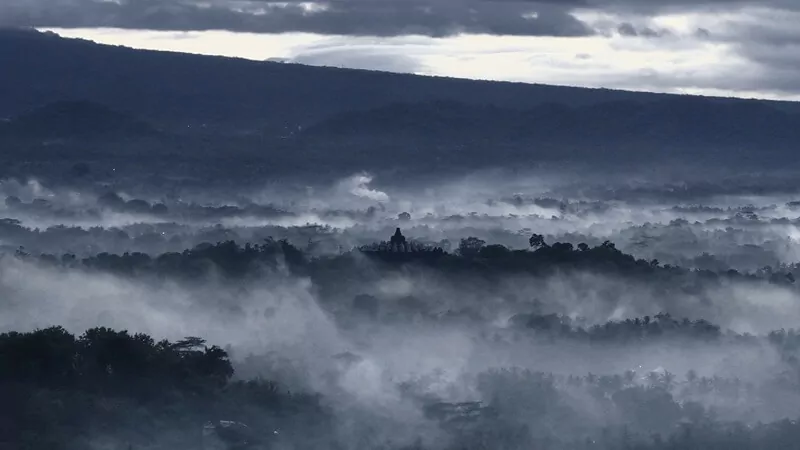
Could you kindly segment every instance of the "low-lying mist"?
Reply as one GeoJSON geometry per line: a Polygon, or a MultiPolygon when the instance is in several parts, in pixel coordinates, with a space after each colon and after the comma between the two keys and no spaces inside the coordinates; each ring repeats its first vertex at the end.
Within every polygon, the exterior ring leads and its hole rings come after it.
{"type": "Polygon", "coordinates": [[[795,262],[800,251],[798,224],[798,195],[772,179],[719,179],[718,184],[708,181],[667,181],[663,184],[625,179],[618,181],[588,179],[579,190],[576,182],[550,174],[508,174],[489,172],[454,180],[438,180],[428,185],[385,186],[368,174],[357,174],[328,185],[271,185],[234,192],[211,192],[177,186],[159,194],[131,186],[99,182],[59,188],[34,180],[6,180],[0,183],[0,194],[5,196],[2,246],[10,250],[22,247],[37,253],[70,253],[83,256],[104,253],[180,251],[202,243],[228,240],[257,243],[266,238],[289,239],[294,245],[326,255],[385,239],[399,226],[407,237],[453,250],[461,238],[472,236],[513,248],[527,248],[531,233],[543,234],[549,241],[596,244],[611,240],[622,250],[642,258],[690,268],[751,271],[795,262]],[[764,183],[758,191],[752,187],[760,180],[764,183]]]}
{"type": "Polygon", "coordinates": [[[246,423],[251,437],[220,434],[219,445],[277,448],[383,449],[664,448],[665,442],[684,442],[668,448],[723,447],[734,432],[767,449],[800,434],[795,421],[800,415],[800,336],[792,330],[800,320],[800,292],[796,286],[800,193],[749,178],[736,185],[693,180],[613,181],[542,174],[485,173],[400,187],[362,173],[325,185],[269,186],[233,192],[175,188],[161,194],[110,183],[86,182],[58,188],[41,181],[3,180],[0,191],[5,198],[0,229],[0,377],[16,432],[0,428],[0,448],[189,449],[211,445],[201,438],[203,423],[231,420],[246,423]]]}

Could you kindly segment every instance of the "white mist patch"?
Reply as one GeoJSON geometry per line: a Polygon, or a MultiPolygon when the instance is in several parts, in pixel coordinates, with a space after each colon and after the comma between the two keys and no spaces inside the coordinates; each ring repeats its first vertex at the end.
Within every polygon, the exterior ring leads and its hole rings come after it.
{"type": "Polygon", "coordinates": [[[389,195],[384,192],[374,189],[369,186],[373,179],[371,175],[364,173],[360,174],[357,174],[340,181],[337,187],[340,192],[345,192],[357,197],[377,202],[388,202],[390,198],[389,195]]]}
{"type": "Polygon", "coordinates": [[[50,190],[44,187],[38,180],[30,179],[23,183],[15,179],[6,179],[4,180],[0,180],[0,195],[7,196],[14,196],[19,198],[20,200],[29,202],[37,198],[55,197],[54,193],[50,190]]]}
{"type": "Polygon", "coordinates": [[[128,280],[107,274],[90,273],[78,270],[52,269],[6,257],[0,263],[0,312],[0,331],[23,331],[57,325],[63,326],[72,332],[80,333],[91,327],[102,326],[150,334],[157,338],[178,339],[188,336],[201,336],[216,345],[231,345],[243,352],[259,351],[296,351],[299,357],[310,356],[323,345],[329,346],[326,352],[337,352],[338,334],[334,326],[317,305],[308,280],[282,276],[266,277],[261,284],[234,289],[205,279],[201,285],[189,287],[172,283],[159,283],[155,280],[128,280]]]}
{"type": "Polygon", "coordinates": [[[313,225],[328,226],[338,230],[353,228],[359,225],[357,221],[344,217],[338,217],[322,218],[318,214],[310,213],[302,213],[302,214],[290,216],[282,216],[274,218],[244,217],[228,217],[220,219],[218,222],[207,222],[202,224],[206,226],[213,226],[217,224],[221,224],[226,227],[235,227],[256,228],[269,226],[292,227],[300,227],[313,225]]]}
{"type": "Polygon", "coordinates": [[[46,187],[42,182],[36,179],[29,179],[24,182],[12,178],[0,180],[0,209],[5,207],[4,200],[9,197],[15,197],[19,200],[26,203],[30,203],[36,200],[43,201],[56,206],[71,209],[76,209],[85,208],[93,204],[94,198],[90,195],[69,189],[58,189],[46,187]]]}

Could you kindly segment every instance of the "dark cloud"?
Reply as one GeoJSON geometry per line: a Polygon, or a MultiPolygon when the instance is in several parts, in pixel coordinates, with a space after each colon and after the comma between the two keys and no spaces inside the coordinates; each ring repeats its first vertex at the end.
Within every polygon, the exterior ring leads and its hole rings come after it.
{"type": "Polygon", "coordinates": [[[202,2],[198,0],[119,0],[115,1],[93,0],[3,0],[0,4],[0,25],[74,28],[85,27],[111,27],[158,30],[223,30],[272,33],[289,32],[312,32],[326,34],[389,36],[414,34],[444,36],[462,33],[479,33],[517,35],[578,36],[592,34],[591,29],[571,15],[567,6],[549,2],[459,0],[333,0],[316,3],[292,1],[282,3],[250,0],[216,0],[202,2]]]}
{"type": "MultiPolygon", "coordinates": [[[[800,10],[800,1],[794,0],[327,0],[312,2],[297,0],[274,1],[266,0],[0,0],[0,26],[28,26],[62,28],[101,27],[159,30],[224,30],[261,33],[308,32],[325,34],[391,36],[417,34],[437,37],[465,33],[483,33],[499,35],[560,36],[582,36],[594,34],[595,30],[572,15],[578,9],[587,9],[619,14],[646,16],[660,12],[675,11],[742,8],[748,6],[788,10],[800,10]]],[[[656,37],[664,34],[663,30],[631,25],[637,22],[624,21],[616,29],[622,35],[656,37]]]]}
{"type": "Polygon", "coordinates": [[[617,27],[617,32],[623,36],[641,37],[654,38],[672,35],[672,31],[665,29],[656,29],[646,26],[642,27],[638,27],[628,22],[624,22],[617,27]]]}
{"type": "MultiPolygon", "coordinates": [[[[784,94],[800,94],[800,29],[796,26],[800,19],[800,11],[769,9],[761,8],[725,21],[720,28],[704,36],[707,40],[729,46],[731,53],[747,61],[749,65],[749,72],[735,75],[718,81],[722,84],[732,83],[740,88],[755,91],[768,91],[784,94]]],[[[796,3],[795,7],[800,9],[800,2],[796,3]]]]}
{"type": "Polygon", "coordinates": [[[695,37],[702,39],[706,39],[711,37],[712,35],[710,31],[710,30],[700,27],[702,28],[697,28],[694,33],[695,37]]]}
{"type": "Polygon", "coordinates": [[[754,90],[767,90],[787,94],[800,94],[800,35],[795,44],[773,45],[762,42],[745,42],[737,44],[736,51],[739,55],[747,59],[753,66],[756,75],[743,84],[754,90]]]}
{"type": "Polygon", "coordinates": [[[727,10],[748,7],[755,7],[771,9],[800,10],[800,3],[796,0],[547,0],[551,3],[574,9],[576,8],[600,10],[608,12],[624,12],[646,14],[652,14],[662,12],[697,11],[712,10],[727,10]]]}
{"type": "MultiPolygon", "coordinates": [[[[463,33],[544,36],[581,36],[593,34],[594,30],[576,18],[572,13],[580,8],[613,13],[647,15],[668,11],[705,10],[712,8],[730,9],[751,6],[770,9],[800,10],[800,1],[794,0],[325,0],[314,2],[295,0],[276,1],[266,0],[0,0],[0,26],[28,26],[61,28],[100,27],[159,30],[224,30],[261,33],[310,32],[326,34],[390,36],[416,34],[431,36],[445,36],[463,33]]],[[[619,32],[625,35],[656,37],[662,30],[635,27],[626,22],[619,25],[619,32]]]]}

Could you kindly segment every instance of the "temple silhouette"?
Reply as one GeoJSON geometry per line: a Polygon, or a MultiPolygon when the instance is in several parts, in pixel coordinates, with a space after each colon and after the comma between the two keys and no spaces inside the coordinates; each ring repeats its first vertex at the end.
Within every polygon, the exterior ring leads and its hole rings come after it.
{"type": "Polygon", "coordinates": [[[406,239],[402,234],[399,226],[390,240],[390,247],[392,251],[397,252],[408,252],[410,249],[406,239]]]}
{"type": "Polygon", "coordinates": [[[429,254],[435,254],[439,255],[444,254],[443,249],[437,246],[422,243],[407,239],[402,233],[401,229],[398,227],[388,241],[383,241],[376,243],[362,246],[358,249],[363,252],[385,254],[418,254],[422,255],[429,254]]]}

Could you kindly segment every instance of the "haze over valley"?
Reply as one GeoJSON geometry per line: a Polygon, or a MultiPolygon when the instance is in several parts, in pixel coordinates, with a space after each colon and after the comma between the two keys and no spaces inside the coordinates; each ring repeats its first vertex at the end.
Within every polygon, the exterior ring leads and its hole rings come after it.
{"type": "Polygon", "coordinates": [[[800,287],[800,171],[795,154],[800,138],[800,107],[795,102],[665,94],[448,78],[172,53],[103,45],[25,28],[0,29],[0,398],[0,449],[130,450],[259,449],[513,450],[520,449],[792,449],[800,443],[800,287]]]}

